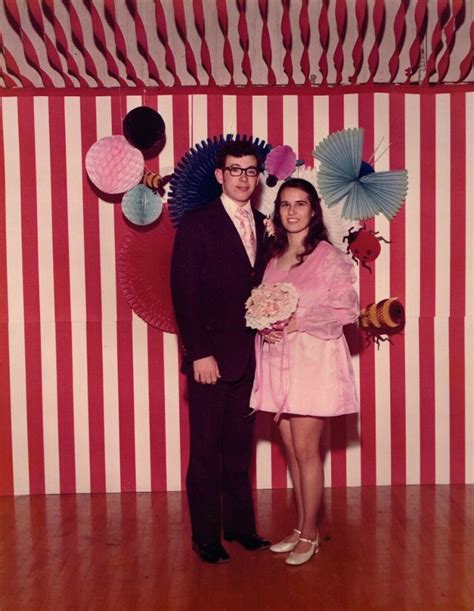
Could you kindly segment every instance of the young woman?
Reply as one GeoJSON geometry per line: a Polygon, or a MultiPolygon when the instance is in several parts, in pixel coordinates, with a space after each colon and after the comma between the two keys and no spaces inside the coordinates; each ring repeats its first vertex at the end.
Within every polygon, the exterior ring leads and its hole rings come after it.
{"type": "Polygon", "coordinates": [[[280,187],[276,200],[273,220],[275,232],[263,283],[288,282],[294,285],[299,295],[297,310],[283,331],[275,331],[263,336],[263,344],[257,341],[257,360],[259,364],[251,398],[251,406],[256,410],[275,412],[286,453],[294,488],[297,512],[297,523],[294,531],[270,548],[274,553],[291,552],[285,562],[292,565],[304,564],[317,552],[319,543],[317,519],[323,492],[323,468],[319,445],[326,418],[358,411],[358,403],[350,355],[343,333],[343,325],[356,321],[359,315],[358,299],[353,286],[355,275],[352,263],[346,255],[329,243],[317,192],[312,184],[302,179],[289,179],[280,187]]]}

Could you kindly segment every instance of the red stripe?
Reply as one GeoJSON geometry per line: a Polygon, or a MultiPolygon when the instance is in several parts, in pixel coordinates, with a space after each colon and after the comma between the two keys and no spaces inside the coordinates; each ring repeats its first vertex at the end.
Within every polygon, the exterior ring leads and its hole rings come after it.
{"type": "Polygon", "coordinates": [[[406,11],[410,0],[403,0],[400,4],[399,8],[393,22],[393,28],[395,40],[395,49],[388,63],[390,74],[390,82],[394,81],[398,73],[399,67],[399,63],[400,54],[403,49],[406,37],[406,11]]]}
{"type": "Polygon", "coordinates": [[[188,72],[195,80],[196,84],[199,82],[197,71],[197,65],[192,48],[188,41],[185,15],[184,11],[183,0],[175,0],[173,4],[174,8],[175,23],[177,31],[183,43],[185,51],[186,68],[188,72]]]}
{"type": "MultiPolygon", "coordinates": [[[[406,485],[406,449],[405,356],[405,346],[404,335],[396,335],[392,337],[393,344],[390,348],[390,395],[391,406],[390,417],[391,439],[391,484],[396,485],[406,485]]],[[[392,221],[390,225],[390,236],[391,244],[382,247],[390,249],[390,296],[399,298],[401,302],[405,304],[406,281],[405,274],[405,207],[403,206],[392,221]]],[[[389,97],[390,111],[390,169],[401,169],[405,167],[405,94],[394,94],[389,97]]]]}
{"type": "Polygon", "coordinates": [[[193,6],[196,28],[201,40],[201,62],[202,66],[209,78],[209,85],[215,85],[215,81],[212,74],[212,63],[209,48],[206,41],[205,22],[202,0],[193,0],[193,6]]]}
{"type": "Polygon", "coordinates": [[[25,333],[26,396],[27,406],[29,475],[30,481],[30,493],[35,494],[42,494],[45,490],[44,457],[41,347],[39,289],[37,203],[36,180],[27,180],[27,176],[34,177],[36,173],[35,150],[33,97],[18,99],[18,124],[20,148],[21,197],[22,244],[25,333]]]}
{"type": "Polygon", "coordinates": [[[223,133],[223,95],[209,95],[207,98],[207,114],[208,134],[210,139],[223,133]]]}
{"type": "Polygon", "coordinates": [[[438,18],[435,23],[431,41],[431,53],[427,59],[426,66],[426,74],[425,81],[429,83],[430,76],[436,72],[436,60],[443,47],[443,31],[449,18],[450,12],[449,0],[437,0],[437,6],[438,18]]]}
{"type": "MultiPolygon", "coordinates": [[[[190,127],[189,122],[189,96],[185,95],[177,95],[173,97],[173,128],[174,160],[175,166],[188,150],[192,145],[189,140],[190,127]]],[[[186,376],[180,373],[179,376],[179,409],[180,431],[181,478],[181,488],[185,490],[185,482],[186,472],[189,460],[189,427],[187,393],[187,381],[186,376]]],[[[182,357],[180,353],[179,362],[181,363],[182,357]]]]}
{"type": "Polygon", "coordinates": [[[465,346],[464,333],[466,302],[466,289],[465,284],[466,270],[466,117],[465,94],[451,94],[451,169],[450,266],[450,323],[449,327],[450,377],[450,482],[454,484],[464,483],[465,479],[465,346]]]}
{"type": "Polygon", "coordinates": [[[158,37],[165,49],[165,64],[167,69],[174,76],[174,85],[179,87],[181,86],[181,82],[177,74],[173,52],[169,43],[168,39],[165,14],[160,0],[156,0],[155,7],[155,20],[158,37]]]}
{"type": "Polygon", "coordinates": [[[341,83],[343,77],[344,57],[343,47],[347,31],[347,9],[345,0],[336,0],[335,12],[337,29],[338,41],[333,57],[336,70],[336,75],[335,84],[341,83]]]}
{"type": "MultiPolygon", "coordinates": [[[[119,283],[116,283],[117,320],[116,324],[117,334],[118,393],[119,409],[120,464],[121,492],[133,491],[136,489],[135,452],[134,396],[132,312],[122,294],[119,283]]],[[[112,134],[121,134],[123,119],[127,111],[127,98],[112,98],[112,134]]],[[[121,245],[128,229],[119,204],[114,206],[115,253],[118,254],[121,245]]],[[[116,267],[115,274],[117,279],[118,272],[116,267]]],[[[115,261],[117,266],[117,255],[115,261]]]]}
{"type": "Polygon", "coordinates": [[[237,0],[237,7],[239,14],[238,24],[239,40],[240,45],[243,51],[242,69],[248,83],[252,82],[251,60],[249,54],[249,37],[245,11],[245,0],[237,0]]]}
{"type": "Polygon", "coordinates": [[[308,9],[308,0],[302,0],[300,16],[299,17],[299,24],[301,39],[303,46],[301,58],[300,62],[300,66],[304,76],[304,82],[307,83],[310,76],[310,69],[309,48],[311,31],[310,27],[308,9]]]}
{"type": "Polygon", "coordinates": [[[379,50],[383,39],[385,27],[385,0],[375,0],[375,4],[373,10],[373,20],[375,39],[373,46],[368,57],[368,64],[370,72],[369,82],[373,82],[374,79],[379,66],[379,59],[380,57],[379,50]]]}
{"type": "MultiPolygon", "coordinates": [[[[271,451],[272,477],[272,488],[287,488],[287,466],[284,454],[281,448],[281,441],[277,426],[272,426],[270,430],[270,434],[272,442],[271,451]]],[[[268,141],[274,146],[283,144],[283,124],[284,120],[283,105],[283,96],[268,96],[268,141]]],[[[246,106],[251,109],[250,101],[246,106]]]]}
{"type": "Polygon", "coordinates": [[[420,168],[430,168],[430,171],[420,173],[420,208],[422,212],[420,220],[420,240],[424,246],[420,249],[420,310],[419,344],[420,354],[420,451],[421,455],[420,476],[422,484],[435,482],[435,365],[434,358],[435,350],[434,335],[436,259],[436,247],[433,239],[423,239],[424,236],[436,236],[435,204],[436,200],[436,122],[435,95],[421,96],[420,103],[421,132],[420,137],[420,168]]]}
{"type": "Polygon", "coordinates": [[[287,0],[283,2],[283,11],[281,23],[282,42],[285,49],[285,54],[283,60],[283,68],[288,77],[288,83],[294,84],[292,56],[291,54],[292,46],[292,32],[289,8],[290,2],[287,0]]]}
{"type": "MultiPolygon", "coordinates": [[[[377,481],[376,464],[376,408],[375,385],[375,354],[374,345],[363,347],[360,353],[360,398],[361,406],[360,419],[361,441],[361,485],[376,485],[377,481]]],[[[358,100],[359,126],[364,129],[364,140],[363,159],[369,159],[374,151],[374,98],[372,94],[361,94],[358,100]]],[[[376,264],[371,275],[364,269],[360,269],[360,306],[364,307],[376,301],[375,290],[375,284],[376,264]]],[[[371,219],[366,222],[367,229],[374,230],[374,221],[371,219]]]]}
{"type": "Polygon", "coordinates": [[[6,218],[5,166],[5,146],[3,130],[3,107],[0,99],[0,150],[0,286],[6,288],[0,292],[0,407],[0,495],[8,495],[13,494],[13,466],[11,424],[10,372],[9,355],[8,301],[7,294],[7,277],[6,218]]]}
{"type": "Polygon", "coordinates": [[[354,68],[354,74],[348,78],[352,84],[357,82],[357,78],[362,68],[363,61],[364,57],[363,52],[363,45],[367,30],[368,20],[368,15],[367,0],[356,0],[355,9],[356,20],[357,22],[358,35],[352,51],[352,57],[354,68]]]}
{"type": "MultiPolygon", "coordinates": [[[[252,95],[243,95],[241,96],[237,96],[236,101],[237,127],[237,132],[241,135],[246,135],[248,136],[253,135],[252,110],[252,95]]],[[[269,100],[269,109],[271,108],[274,101],[276,106],[282,104],[281,97],[269,100]]]]}
{"type": "Polygon", "coordinates": [[[464,59],[461,62],[459,68],[459,78],[457,82],[462,82],[467,78],[471,71],[474,64],[474,59],[472,49],[474,46],[474,21],[472,21],[470,29],[470,48],[464,59]]]}
{"type": "MultiPolygon", "coordinates": [[[[102,342],[102,314],[101,291],[99,209],[99,205],[107,205],[100,202],[89,182],[85,171],[83,171],[84,225],[83,229],[84,235],[85,278],[87,362],[88,394],[90,480],[91,492],[106,492],[104,413],[103,365],[102,342]]],[[[81,98],[81,142],[83,157],[97,139],[96,96],[81,98]]]]}
{"type": "Polygon", "coordinates": [[[320,42],[322,48],[322,52],[318,64],[322,77],[322,84],[327,84],[328,67],[327,54],[329,46],[329,22],[328,18],[329,0],[323,0],[322,3],[318,24],[318,30],[320,42]]]}
{"type": "Polygon", "coordinates": [[[272,68],[272,53],[271,42],[268,25],[268,0],[258,0],[259,8],[263,23],[262,23],[261,46],[263,59],[267,67],[267,81],[269,85],[274,85],[276,82],[276,78],[272,68]]]}
{"type": "Polygon", "coordinates": [[[224,41],[223,58],[225,66],[229,72],[231,80],[230,83],[234,85],[234,67],[232,49],[228,36],[228,20],[227,15],[226,0],[216,0],[217,15],[219,26],[224,37],[224,41]]]}
{"type": "Polygon", "coordinates": [[[72,355],[70,285],[66,169],[66,146],[64,98],[51,98],[49,102],[50,147],[52,177],[52,186],[51,193],[53,249],[56,346],[56,360],[57,382],[60,487],[62,494],[75,492],[76,483],[75,474],[74,420],[72,355]]]}
{"type": "Polygon", "coordinates": [[[427,0],[418,0],[416,5],[415,12],[416,36],[410,47],[409,55],[410,61],[410,67],[407,71],[407,80],[410,80],[412,75],[416,74],[420,65],[422,44],[426,35],[428,20],[427,0]]]}
{"type": "MultiPolygon", "coordinates": [[[[346,468],[346,427],[347,423],[345,417],[341,418],[332,418],[328,419],[330,426],[329,437],[331,441],[331,482],[332,486],[345,486],[347,477],[346,468]]],[[[344,95],[335,95],[331,100],[329,107],[329,133],[344,129],[344,95]]]]}

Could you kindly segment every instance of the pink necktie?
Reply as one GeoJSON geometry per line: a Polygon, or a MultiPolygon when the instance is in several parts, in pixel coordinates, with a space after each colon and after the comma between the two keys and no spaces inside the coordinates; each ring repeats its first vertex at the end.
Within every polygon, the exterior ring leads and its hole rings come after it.
{"type": "Polygon", "coordinates": [[[238,221],[239,231],[242,241],[247,253],[252,266],[254,265],[256,253],[256,242],[252,227],[250,216],[247,209],[239,207],[236,211],[236,217],[238,221]]]}

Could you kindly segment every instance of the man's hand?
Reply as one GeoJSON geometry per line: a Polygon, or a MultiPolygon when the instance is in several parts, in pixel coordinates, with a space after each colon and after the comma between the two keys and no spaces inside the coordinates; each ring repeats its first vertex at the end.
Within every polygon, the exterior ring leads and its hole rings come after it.
{"type": "Polygon", "coordinates": [[[207,384],[215,384],[220,376],[218,365],[216,360],[213,356],[209,356],[193,361],[194,378],[196,382],[207,384]]]}

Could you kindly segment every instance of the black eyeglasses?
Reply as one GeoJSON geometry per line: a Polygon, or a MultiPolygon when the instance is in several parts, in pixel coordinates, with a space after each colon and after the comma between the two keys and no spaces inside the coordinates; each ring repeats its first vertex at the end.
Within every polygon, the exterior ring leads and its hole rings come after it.
{"type": "Polygon", "coordinates": [[[224,171],[225,170],[229,171],[230,175],[234,177],[240,177],[244,172],[246,176],[250,177],[254,177],[258,176],[259,171],[257,167],[253,166],[248,167],[244,168],[237,166],[230,166],[228,167],[224,167],[224,171]]]}

